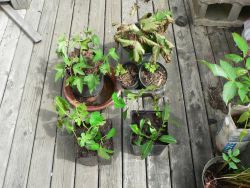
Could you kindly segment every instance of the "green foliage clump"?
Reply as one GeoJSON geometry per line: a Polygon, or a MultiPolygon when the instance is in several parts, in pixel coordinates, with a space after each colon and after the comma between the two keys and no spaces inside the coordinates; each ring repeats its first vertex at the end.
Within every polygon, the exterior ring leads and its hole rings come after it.
{"type": "Polygon", "coordinates": [[[103,54],[103,51],[100,47],[100,40],[98,36],[87,29],[83,34],[75,35],[71,40],[67,40],[65,36],[60,37],[58,43],[57,53],[59,57],[63,59],[63,63],[57,64],[55,68],[56,72],[55,79],[56,80],[66,77],[66,84],[72,87],[76,87],[80,93],[82,93],[84,85],[87,85],[91,94],[100,83],[100,75],[105,75],[111,73],[111,64],[110,66],[111,59],[117,62],[119,58],[116,52],[115,48],[110,48],[107,54],[103,54]]]}
{"type": "Polygon", "coordinates": [[[85,104],[84,103],[80,104],[75,108],[71,108],[70,104],[62,97],[57,96],[55,99],[55,106],[59,117],[57,123],[60,128],[64,127],[70,135],[73,133],[76,139],[79,146],[85,148],[90,151],[96,151],[99,156],[105,159],[110,159],[110,155],[112,155],[114,151],[109,148],[105,147],[105,142],[106,142],[115,136],[116,132],[116,128],[111,128],[106,134],[102,133],[101,130],[102,126],[105,126],[106,121],[103,115],[99,112],[95,112],[89,113],[85,104]],[[77,134],[80,129],[81,133],[77,134]]]}
{"type": "Polygon", "coordinates": [[[167,125],[170,115],[170,110],[168,105],[166,105],[161,115],[162,119],[162,123],[159,128],[156,128],[149,119],[141,119],[139,125],[135,124],[131,124],[130,127],[134,135],[135,134],[137,138],[132,144],[134,144],[140,147],[141,158],[144,159],[150,154],[153,148],[153,146],[156,141],[160,141],[164,143],[170,144],[175,143],[177,142],[175,138],[172,136],[167,134],[163,134],[165,131],[166,133],[167,125]]]}

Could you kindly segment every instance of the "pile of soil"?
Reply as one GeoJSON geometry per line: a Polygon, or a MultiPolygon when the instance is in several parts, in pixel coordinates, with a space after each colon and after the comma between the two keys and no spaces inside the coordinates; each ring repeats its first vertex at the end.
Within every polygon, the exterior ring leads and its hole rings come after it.
{"type": "MultiPolygon", "coordinates": [[[[136,124],[139,125],[141,119],[145,119],[146,120],[145,124],[143,128],[143,132],[147,135],[150,135],[149,125],[147,123],[148,120],[150,120],[152,126],[157,130],[159,130],[161,127],[162,123],[162,119],[158,117],[157,118],[156,112],[152,111],[144,111],[139,112],[133,112],[132,115],[132,124],[136,124]]],[[[134,143],[138,138],[136,134],[132,133],[132,143],[134,143]]],[[[162,134],[158,136],[169,134],[168,133],[167,128],[167,125],[165,130],[160,133],[162,134]]],[[[164,143],[158,140],[156,140],[155,144],[162,145],[166,145],[166,143],[164,143]]],[[[146,140],[143,140],[142,143],[145,143],[146,140]]]]}
{"type": "Polygon", "coordinates": [[[121,82],[122,86],[126,88],[127,87],[131,87],[135,85],[138,81],[138,69],[136,65],[132,64],[126,64],[125,63],[124,68],[126,71],[126,73],[124,74],[119,76],[118,79],[121,82]]]}
{"type": "Polygon", "coordinates": [[[219,172],[218,171],[224,164],[220,162],[219,162],[212,164],[207,170],[204,175],[205,179],[204,178],[205,188],[238,188],[238,186],[236,186],[229,184],[228,183],[221,180],[213,180],[216,178],[221,177],[221,175],[225,174],[230,173],[228,169],[229,168],[225,168],[219,172]]]}
{"type": "MultiPolygon", "coordinates": [[[[97,152],[96,151],[92,151],[85,149],[87,148],[81,147],[77,144],[77,157],[80,158],[84,158],[88,157],[97,156],[97,152]]],[[[112,124],[110,120],[108,120],[105,122],[107,123],[102,126],[100,126],[100,132],[102,136],[106,135],[111,128],[112,130],[112,124]]],[[[103,145],[104,147],[108,149],[113,150],[114,148],[113,144],[113,140],[111,139],[107,140],[103,143],[103,145]]],[[[82,127],[76,126],[77,127],[76,132],[77,137],[81,137],[80,136],[83,131],[86,131],[86,128],[82,127]]]]}
{"type": "Polygon", "coordinates": [[[144,66],[141,70],[140,77],[142,83],[147,86],[152,85],[160,87],[164,86],[167,80],[167,71],[161,66],[159,66],[157,70],[153,73],[149,72],[144,66]]]}

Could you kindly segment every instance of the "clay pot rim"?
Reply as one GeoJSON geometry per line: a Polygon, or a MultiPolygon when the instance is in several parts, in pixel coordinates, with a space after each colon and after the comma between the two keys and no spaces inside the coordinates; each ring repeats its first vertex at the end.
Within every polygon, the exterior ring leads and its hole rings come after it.
{"type": "MultiPolygon", "coordinates": [[[[77,100],[73,94],[72,89],[71,90],[70,86],[66,86],[66,81],[64,78],[63,85],[63,93],[65,97],[72,106],[76,107],[78,105],[82,103],[78,101],[77,100]]],[[[92,105],[88,106],[87,104],[87,109],[89,112],[98,111],[102,110],[113,104],[112,95],[111,95],[109,99],[102,104],[96,106],[92,105]]],[[[110,75],[104,75],[107,76],[113,81],[114,87],[114,92],[117,92],[119,96],[121,93],[121,88],[116,79],[114,75],[114,74],[110,75]]]]}

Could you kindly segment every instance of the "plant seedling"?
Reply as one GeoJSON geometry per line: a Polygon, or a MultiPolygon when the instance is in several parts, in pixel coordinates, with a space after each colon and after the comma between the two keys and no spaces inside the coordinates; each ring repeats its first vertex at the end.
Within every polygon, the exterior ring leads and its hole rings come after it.
{"type": "Polygon", "coordinates": [[[75,108],[71,108],[70,104],[62,97],[57,96],[55,99],[55,106],[59,117],[57,123],[60,128],[64,127],[70,135],[73,133],[76,139],[79,146],[85,148],[89,151],[96,151],[99,157],[106,159],[110,159],[110,157],[113,153],[113,150],[105,146],[105,142],[106,142],[114,137],[116,133],[116,129],[114,128],[110,129],[105,135],[101,131],[102,126],[105,126],[106,121],[100,112],[95,112],[89,113],[85,104],[84,103],[80,104],[75,108]],[[79,137],[77,134],[77,130],[81,130],[79,137]]]}
{"type": "Polygon", "coordinates": [[[154,143],[158,141],[169,144],[176,143],[176,139],[172,136],[168,134],[164,134],[164,132],[166,132],[168,122],[170,114],[170,110],[168,105],[166,105],[162,113],[162,123],[158,129],[156,126],[152,125],[152,122],[148,119],[141,119],[139,125],[135,124],[131,124],[130,127],[132,131],[136,136],[136,140],[131,144],[134,144],[140,147],[141,158],[144,159],[150,154],[153,148],[154,143]]]}

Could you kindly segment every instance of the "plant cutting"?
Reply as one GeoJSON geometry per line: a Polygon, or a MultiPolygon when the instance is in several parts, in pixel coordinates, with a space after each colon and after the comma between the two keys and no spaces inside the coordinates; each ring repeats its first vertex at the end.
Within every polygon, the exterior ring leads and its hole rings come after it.
{"type": "Polygon", "coordinates": [[[142,159],[145,159],[148,155],[152,154],[153,155],[157,155],[161,154],[164,149],[167,145],[168,144],[177,143],[176,139],[172,136],[168,134],[167,125],[168,127],[168,122],[170,114],[169,106],[165,106],[164,110],[161,113],[161,117],[157,116],[157,115],[156,111],[132,111],[131,114],[132,118],[132,122],[130,126],[132,132],[131,135],[131,142],[134,154],[136,155],[140,155],[142,159]]]}
{"type": "Polygon", "coordinates": [[[103,54],[103,50],[100,47],[100,41],[99,37],[87,29],[83,34],[76,35],[72,39],[68,40],[64,37],[60,37],[58,44],[57,53],[60,58],[63,59],[63,62],[56,65],[56,73],[55,80],[65,78],[65,82],[64,91],[66,98],[71,102],[75,100],[86,103],[95,101],[98,96],[103,90],[105,83],[106,85],[104,76],[106,76],[110,79],[107,81],[115,82],[111,77],[113,76],[112,69],[110,63],[111,60],[117,61],[119,58],[116,52],[115,48],[110,48],[107,54],[103,54]],[[72,91],[74,98],[73,100],[68,91],[68,90],[72,91]]]}
{"type": "Polygon", "coordinates": [[[202,177],[204,188],[224,188],[222,187],[229,188],[240,187],[245,188],[249,188],[250,186],[250,168],[246,168],[246,167],[242,165],[240,159],[238,158],[240,154],[240,150],[238,149],[233,150],[235,151],[230,150],[229,149],[227,153],[223,153],[223,157],[217,157],[210,160],[205,166],[203,172],[202,177]]]}
{"type": "Polygon", "coordinates": [[[169,24],[173,22],[172,15],[171,17],[171,12],[167,11],[160,11],[154,14],[149,13],[144,16],[140,19],[139,18],[139,23],[131,24],[124,24],[118,27],[117,31],[114,37],[115,41],[122,45],[129,53],[132,61],[140,64],[143,62],[147,62],[142,66],[151,73],[155,73],[155,71],[161,72],[165,75],[166,71],[165,70],[162,72],[162,68],[157,62],[160,55],[164,58],[166,62],[171,62],[171,54],[173,46],[168,40],[165,35],[165,32],[169,24]]]}
{"type": "Polygon", "coordinates": [[[232,33],[234,41],[242,54],[226,54],[224,59],[220,61],[220,65],[210,63],[206,61],[202,61],[212,72],[216,76],[220,77],[226,80],[223,89],[222,97],[226,105],[230,102],[236,103],[239,106],[233,106],[232,109],[230,104],[229,112],[224,121],[223,126],[216,137],[216,142],[217,148],[221,151],[226,151],[229,149],[234,149],[238,145],[242,151],[250,141],[250,131],[248,123],[248,118],[245,118],[248,113],[250,98],[250,76],[249,72],[250,68],[250,57],[248,57],[248,46],[247,41],[242,38],[238,33],[232,33]],[[240,144],[242,139],[243,144],[240,144]]]}
{"type": "Polygon", "coordinates": [[[112,127],[111,122],[105,119],[103,115],[99,112],[95,112],[89,113],[85,104],[83,103],[74,108],[71,108],[70,104],[62,97],[57,96],[55,99],[55,104],[56,110],[58,114],[58,119],[57,124],[59,128],[65,128],[69,134],[73,134],[76,140],[77,144],[77,156],[83,164],[88,165],[96,165],[98,161],[110,160],[113,153],[113,142],[112,138],[116,135],[116,129],[112,127]]]}

